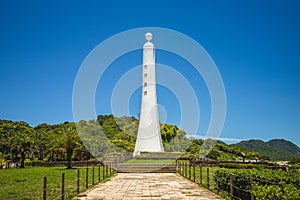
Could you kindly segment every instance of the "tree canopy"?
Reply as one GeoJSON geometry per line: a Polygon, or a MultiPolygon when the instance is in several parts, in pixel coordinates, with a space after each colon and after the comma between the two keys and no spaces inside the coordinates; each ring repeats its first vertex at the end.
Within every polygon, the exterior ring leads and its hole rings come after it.
{"type": "MultiPolygon", "coordinates": [[[[116,117],[112,115],[100,115],[94,120],[74,122],[67,122],[59,124],[50,125],[45,123],[32,127],[25,122],[17,122],[6,120],[0,120],[0,164],[4,162],[20,162],[23,168],[25,163],[35,161],[41,162],[46,161],[68,161],[68,168],[71,168],[71,160],[79,160],[102,159],[113,154],[131,154],[134,150],[138,129],[139,120],[133,117],[124,116],[122,117],[116,117]]],[[[233,160],[242,158],[241,152],[245,152],[248,159],[259,157],[258,153],[243,150],[240,146],[229,146],[222,142],[217,141],[212,150],[208,152],[203,145],[203,140],[188,137],[184,130],[179,129],[176,125],[166,124],[161,124],[161,134],[165,152],[182,152],[186,158],[195,159],[203,156],[214,159],[223,160],[233,160]]],[[[210,141],[205,142],[207,145],[210,141]]]]}

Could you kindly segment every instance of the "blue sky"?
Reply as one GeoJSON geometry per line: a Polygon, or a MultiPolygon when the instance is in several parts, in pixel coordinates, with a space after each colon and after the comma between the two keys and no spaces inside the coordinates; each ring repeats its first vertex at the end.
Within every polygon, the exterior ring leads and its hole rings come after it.
{"type": "MultiPolygon", "coordinates": [[[[195,40],[203,46],[217,65],[224,82],[227,98],[227,117],[221,137],[226,138],[269,140],[275,138],[284,138],[300,145],[300,62],[299,58],[300,46],[300,5],[299,1],[154,1],[146,3],[142,1],[4,1],[0,3],[0,83],[1,90],[0,119],[21,120],[34,125],[41,123],[59,123],[72,120],[72,94],[74,81],[78,70],[85,57],[102,41],[120,32],[130,29],[142,27],[164,27],[184,33],[195,40]]],[[[117,80],[122,74],[141,63],[141,51],[136,51],[121,57],[112,64],[99,84],[96,97],[98,115],[111,113],[109,96],[117,80]]],[[[200,100],[201,118],[199,133],[204,134],[209,122],[209,97],[201,77],[196,76],[191,66],[179,57],[163,51],[157,50],[157,62],[170,66],[182,73],[192,84],[200,100]]],[[[175,96],[166,88],[158,87],[159,103],[163,105],[168,114],[165,122],[178,124],[179,109],[175,96]]],[[[130,101],[130,113],[137,117],[140,106],[140,91],[136,90],[130,101]]]]}

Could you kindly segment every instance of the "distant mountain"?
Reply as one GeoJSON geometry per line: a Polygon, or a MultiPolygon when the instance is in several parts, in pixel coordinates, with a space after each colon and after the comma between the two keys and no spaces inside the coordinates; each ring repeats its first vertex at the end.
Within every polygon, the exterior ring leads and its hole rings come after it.
{"type": "Polygon", "coordinates": [[[242,148],[248,151],[253,151],[257,152],[261,155],[267,157],[268,157],[272,160],[290,160],[292,156],[300,157],[300,149],[298,146],[291,142],[283,139],[274,139],[267,142],[266,142],[259,140],[254,140],[242,141],[238,143],[233,145],[233,146],[237,146],[242,148]]]}
{"type": "Polygon", "coordinates": [[[298,146],[291,142],[283,139],[274,139],[267,142],[267,143],[274,148],[278,150],[276,151],[282,152],[282,153],[287,155],[300,157],[300,148],[298,146]]]}

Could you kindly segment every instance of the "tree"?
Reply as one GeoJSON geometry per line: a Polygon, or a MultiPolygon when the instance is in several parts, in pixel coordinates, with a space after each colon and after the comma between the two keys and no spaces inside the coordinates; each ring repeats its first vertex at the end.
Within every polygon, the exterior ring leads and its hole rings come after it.
{"type": "Polygon", "coordinates": [[[0,149],[6,149],[4,152],[8,153],[10,150],[13,160],[18,161],[19,159],[19,155],[21,158],[21,168],[25,168],[25,159],[27,154],[31,152],[34,148],[35,140],[34,133],[35,133],[34,129],[24,122],[18,122],[6,121],[2,120],[0,124],[1,140],[1,145],[0,149]]]}
{"type": "Polygon", "coordinates": [[[56,128],[59,126],[57,125],[51,125],[44,123],[34,127],[35,133],[36,143],[35,156],[39,159],[37,160],[42,160],[50,154],[53,154],[54,150],[59,148],[58,145],[59,138],[57,133],[56,128]]]}
{"type": "Polygon", "coordinates": [[[0,152],[4,153],[8,153],[9,147],[9,143],[8,138],[9,140],[9,135],[8,133],[10,130],[12,126],[13,122],[11,121],[4,120],[0,120],[0,152]]]}
{"type": "Polygon", "coordinates": [[[290,162],[288,163],[293,164],[299,164],[300,162],[300,157],[294,156],[292,156],[290,162]]]}
{"type": "Polygon", "coordinates": [[[80,148],[81,146],[80,141],[76,128],[75,123],[72,123],[66,122],[62,124],[61,124],[59,128],[60,129],[61,137],[61,148],[66,151],[67,157],[67,169],[71,169],[72,167],[72,159],[73,153],[75,148],[80,148]]]}

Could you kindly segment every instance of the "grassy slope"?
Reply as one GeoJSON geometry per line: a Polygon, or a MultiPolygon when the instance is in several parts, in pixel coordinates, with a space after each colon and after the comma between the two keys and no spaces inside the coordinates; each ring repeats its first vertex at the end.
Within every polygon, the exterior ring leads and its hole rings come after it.
{"type": "MultiPolygon", "coordinates": [[[[43,189],[43,177],[46,176],[48,181],[47,199],[54,199],[60,196],[61,192],[61,175],[63,171],[65,174],[65,188],[66,194],[65,199],[71,199],[71,197],[76,195],[77,181],[77,169],[66,170],[66,167],[29,167],[24,169],[10,169],[0,170],[0,199],[18,199],[23,200],[28,199],[42,199],[43,189]]],[[[80,168],[80,189],[82,193],[85,189],[86,168],[80,168]]],[[[92,186],[92,169],[90,166],[89,171],[89,185],[92,186]]],[[[95,170],[95,183],[98,179],[98,166],[95,170]]],[[[101,172],[102,174],[102,167],[101,172]]]]}

